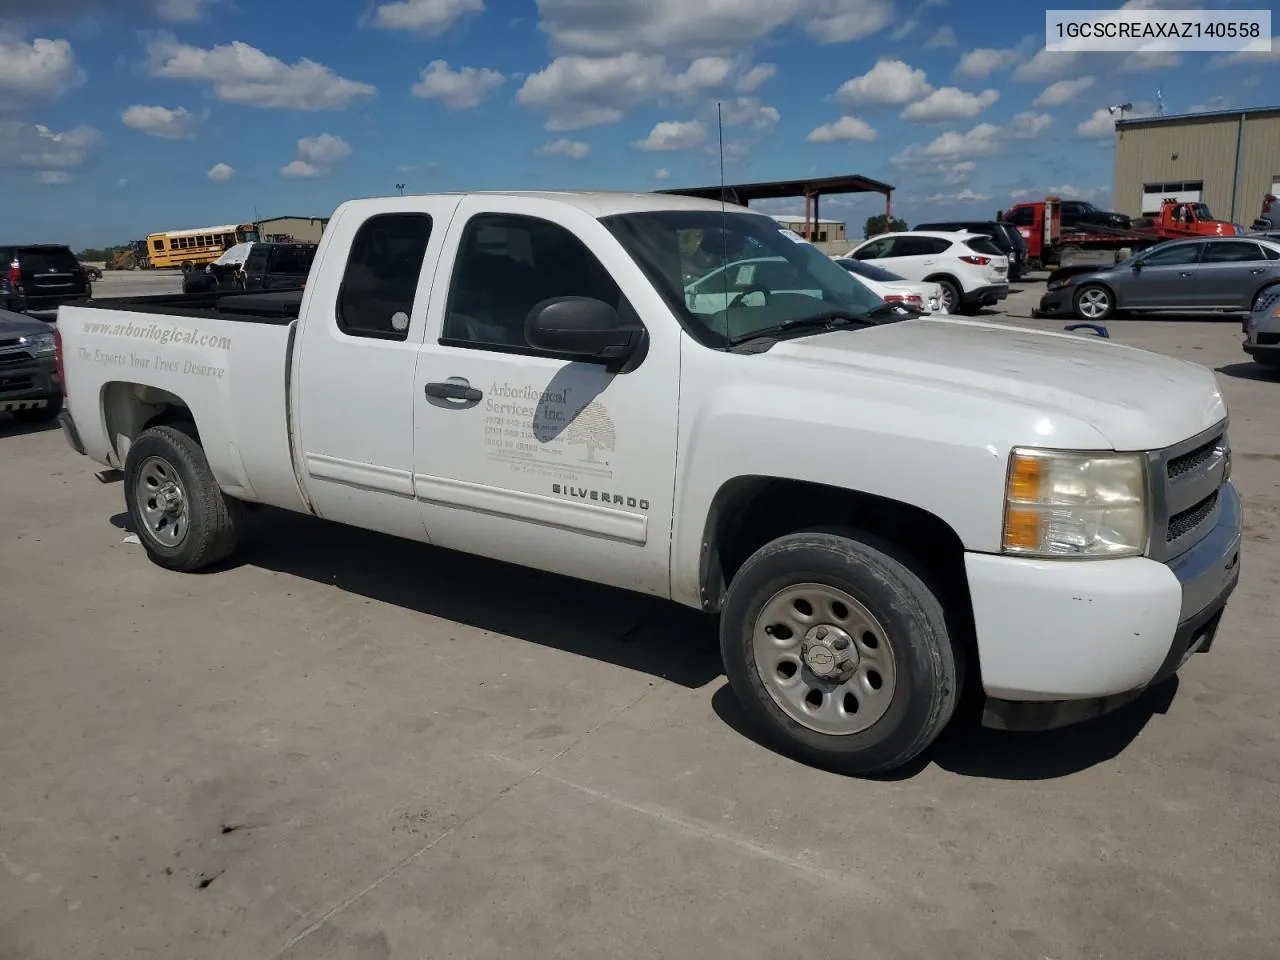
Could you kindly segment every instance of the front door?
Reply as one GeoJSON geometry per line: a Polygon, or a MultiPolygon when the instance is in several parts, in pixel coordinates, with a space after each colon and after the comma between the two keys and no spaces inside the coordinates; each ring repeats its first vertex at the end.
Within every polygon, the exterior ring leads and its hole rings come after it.
{"type": "Polygon", "coordinates": [[[680,330],[656,291],[605,227],[589,214],[536,198],[473,198],[463,201],[450,236],[442,275],[451,276],[450,289],[432,298],[428,332],[416,373],[414,485],[433,544],[657,595],[669,595],[669,556],[678,406],[680,330]],[[530,348],[523,333],[530,309],[547,298],[590,296],[638,315],[648,328],[648,346],[633,369],[619,371],[530,348]]]}
{"type": "Polygon", "coordinates": [[[293,401],[296,456],[314,511],[325,518],[411,538],[426,539],[421,514],[413,496],[414,378],[436,267],[457,199],[417,197],[388,200],[385,212],[374,206],[345,211],[330,224],[326,255],[316,259],[304,301],[306,323],[299,329],[293,401]]]}
{"type": "Polygon", "coordinates": [[[1117,306],[1123,309],[1177,309],[1189,306],[1195,294],[1195,284],[1202,243],[1196,242],[1181,242],[1158,248],[1142,259],[1139,269],[1123,268],[1117,279],[1117,306]]]}

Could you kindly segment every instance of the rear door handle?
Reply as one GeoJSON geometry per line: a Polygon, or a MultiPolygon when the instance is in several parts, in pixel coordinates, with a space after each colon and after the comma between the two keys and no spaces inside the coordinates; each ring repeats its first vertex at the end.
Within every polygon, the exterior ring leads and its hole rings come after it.
{"type": "Polygon", "coordinates": [[[1254,275],[1263,274],[1264,270],[1260,268],[1251,268],[1250,273],[1254,275]]]}
{"type": "Polygon", "coordinates": [[[1183,278],[1188,278],[1192,276],[1192,272],[1179,272],[1179,276],[1183,278]]]}
{"type": "Polygon", "coordinates": [[[473,387],[465,380],[455,380],[457,381],[429,382],[425,385],[425,393],[427,397],[472,402],[479,402],[483,396],[482,391],[473,387]]]}

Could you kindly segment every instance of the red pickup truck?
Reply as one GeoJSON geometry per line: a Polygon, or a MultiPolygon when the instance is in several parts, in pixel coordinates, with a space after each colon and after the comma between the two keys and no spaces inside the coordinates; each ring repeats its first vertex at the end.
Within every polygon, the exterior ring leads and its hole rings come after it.
{"type": "Polygon", "coordinates": [[[1165,199],[1157,216],[1153,218],[1134,220],[1128,229],[1091,226],[1083,231],[1065,232],[1061,224],[1061,199],[1047,196],[1043,201],[1022,203],[1000,213],[998,218],[1014,224],[1027,243],[1029,260],[1040,267],[1056,264],[1066,266],[1084,251],[1135,251],[1165,240],[1197,236],[1235,236],[1238,231],[1234,225],[1214,218],[1204,203],[1165,199]]]}

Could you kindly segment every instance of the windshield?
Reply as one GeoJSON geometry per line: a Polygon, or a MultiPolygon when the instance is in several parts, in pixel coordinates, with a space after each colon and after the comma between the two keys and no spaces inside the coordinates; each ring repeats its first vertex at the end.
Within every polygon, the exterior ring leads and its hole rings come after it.
{"type": "Polygon", "coordinates": [[[703,211],[663,211],[609,216],[601,221],[628,251],[693,336],[708,346],[723,346],[750,336],[839,314],[860,319],[885,303],[842,267],[769,217],[752,213],[703,211]]]}
{"type": "Polygon", "coordinates": [[[904,278],[880,267],[850,258],[841,258],[837,263],[846,270],[855,275],[880,282],[901,282],[904,278]]]}

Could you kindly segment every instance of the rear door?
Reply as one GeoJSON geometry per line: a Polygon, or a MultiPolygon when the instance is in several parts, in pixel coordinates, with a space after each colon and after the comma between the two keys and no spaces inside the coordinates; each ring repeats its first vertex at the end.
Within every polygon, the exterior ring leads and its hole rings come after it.
{"type": "Polygon", "coordinates": [[[1194,285],[1194,306],[1240,310],[1251,310],[1254,297],[1273,264],[1269,262],[1259,244],[1250,240],[1222,240],[1206,242],[1194,285]]]}
{"type": "Polygon", "coordinates": [[[69,248],[62,246],[30,246],[19,248],[18,259],[26,298],[33,303],[45,298],[67,300],[88,294],[88,282],[77,260],[69,248]]]}
{"type": "Polygon", "coordinates": [[[896,238],[889,259],[879,265],[909,280],[920,281],[937,272],[946,261],[944,254],[951,246],[951,242],[943,238],[920,235],[904,235],[896,238]]]}
{"type": "Polygon", "coordinates": [[[1177,242],[1157,248],[1139,261],[1139,269],[1121,268],[1115,274],[1118,307],[1137,309],[1183,309],[1196,306],[1195,295],[1197,272],[1204,243],[1198,242],[1177,242]]]}
{"type": "Polygon", "coordinates": [[[328,227],[330,238],[323,257],[318,258],[303,301],[304,319],[296,349],[292,395],[296,436],[295,453],[313,508],[323,517],[410,538],[426,539],[421,512],[413,497],[413,459],[416,365],[443,240],[459,200],[447,197],[406,197],[344,210],[328,227]]]}

